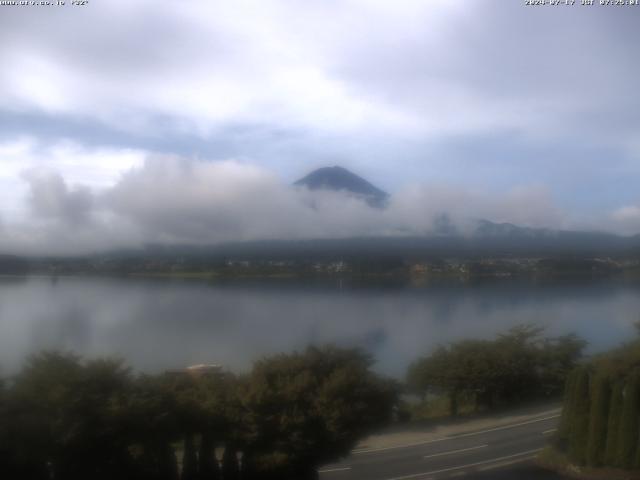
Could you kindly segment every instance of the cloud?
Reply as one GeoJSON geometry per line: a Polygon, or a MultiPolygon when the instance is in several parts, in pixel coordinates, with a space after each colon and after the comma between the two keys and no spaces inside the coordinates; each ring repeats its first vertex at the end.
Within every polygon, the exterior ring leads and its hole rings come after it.
{"type": "Polygon", "coordinates": [[[103,196],[105,206],[143,229],[150,241],[162,240],[171,242],[200,243],[246,240],[348,236],[372,230],[375,223],[381,221],[381,213],[368,207],[364,202],[341,193],[331,192],[310,192],[304,189],[295,189],[285,184],[271,173],[262,168],[233,161],[205,162],[173,156],[149,157],[143,166],[125,174],[119,182],[103,196]]]}
{"type": "Polygon", "coordinates": [[[452,185],[430,184],[422,184],[409,187],[399,192],[393,200],[389,212],[389,216],[398,218],[403,228],[414,233],[433,233],[436,220],[445,215],[463,232],[471,233],[476,226],[477,221],[483,219],[500,223],[507,222],[522,226],[560,228],[566,226],[568,221],[565,214],[555,205],[548,189],[534,185],[517,187],[503,193],[495,193],[452,185]]]}
{"type": "Polygon", "coordinates": [[[65,7],[53,10],[9,9],[2,24],[0,50],[4,66],[0,78],[4,94],[0,106],[9,111],[37,111],[95,119],[123,131],[155,136],[168,132],[194,132],[209,138],[228,125],[264,125],[372,137],[381,132],[400,138],[438,138],[449,135],[512,132],[533,140],[570,137],[613,144],[623,148],[633,140],[637,124],[633,119],[639,101],[624,88],[622,79],[635,78],[639,72],[633,47],[638,35],[624,9],[581,8],[533,10],[492,0],[461,6],[445,1],[405,2],[400,6],[377,1],[307,2],[303,5],[286,0],[224,2],[193,2],[176,12],[176,7],[146,0],[135,3],[116,0],[71,13],[65,7]],[[537,47],[548,38],[563,42],[563,49],[537,47]],[[584,138],[585,129],[598,135],[584,138]]]}
{"type": "Polygon", "coordinates": [[[174,156],[149,155],[141,165],[124,171],[110,187],[94,188],[77,184],[69,185],[60,173],[30,171],[23,176],[29,188],[25,199],[30,207],[30,217],[20,222],[15,222],[0,235],[0,246],[13,251],[36,252],[80,253],[122,247],[139,247],[147,243],[203,245],[247,240],[340,238],[358,236],[399,235],[420,235],[437,233],[437,222],[444,214],[462,232],[469,232],[475,221],[481,218],[535,226],[560,225],[564,217],[553,204],[546,190],[533,187],[515,189],[502,195],[470,190],[455,186],[415,185],[396,192],[386,209],[371,208],[366,202],[342,192],[316,191],[291,186],[264,168],[234,160],[206,161],[174,156]]]}
{"type": "Polygon", "coordinates": [[[117,214],[130,219],[148,233],[150,238],[187,242],[208,242],[234,239],[239,240],[250,238],[269,229],[278,231],[277,222],[289,215],[292,204],[290,197],[273,176],[258,168],[233,162],[210,163],[186,160],[178,157],[153,157],[148,159],[143,166],[124,175],[120,181],[104,195],[105,204],[117,214]]]}
{"type": "MultiPolygon", "coordinates": [[[[62,175],[58,207],[39,207],[39,221],[76,215],[76,224],[126,223],[127,238],[202,241],[282,235],[296,236],[428,230],[443,204],[458,218],[486,217],[534,225],[566,225],[572,218],[590,216],[589,222],[608,228],[629,228],[605,213],[633,202],[640,171],[638,137],[640,100],[627,80],[640,77],[636,46],[640,39],[634,15],[627,8],[583,7],[536,9],[497,0],[466,2],[408,0],[398,3],[375,0],[312,0],[302,3],[289,0],[241,0],[233,2],[187,2],[178,7],[149,0],[113,0],[79,8],[4,8],[0,20],[0,119],[0,201],[5,224],[28,224],[34,211],[24,199],[33,187],[22,179],[23,170],[51,170],[62,175]],[[396,195],[387,215],[361,209],[359,204],[329,196],[310,199],[283,186],[314,167],[338,163],[355,170],[396,195]],[[166,155],[237,160],[236,167],[170,167],[158,159],[166,155]],[[71,215],[78,189],[91,192],[92,204],[71,215]],[[176,204],[156,192],[153,182],[175,185],[176,204]],[[137,188],[176,216],[169,220],[135,192],[137,188]],[[320,206],[309,214],[308,201],[320,206]],[[224,188],[230,185],[238,189],[235,196],[224,188]],[[253,175],[237,166],[256,168],[253,175]],[[408,178],[421,185],[405,187],[408,178]]],[[[37,185],[41,198],[46,185],[37,185]]]]}
{"type": "Polygon", "coordinates": [[[640,231],[640,206],[636,205],[628,205],[619,208],[610,213],[609,218],[606,219],[608,225],[610,229],[626,234],[638,234],[640,231]]]}
{"type": "Polygon", "coordinates": [[[44,172],[31,170],[24,173],[24,177],[30,188],[28,202],[35,217],[50,219],[74,226],[87,223],[94,203],[93,195],[90,189],[85,186],[69,188],[60,173],[44,172]]]}
{"type": "Polygon", "coordinates": [[[303,238],[329,238],[370,235],[427,234],[434,232],[434,221],[446,213],[459,227],[481,218],[535,226],[558,226],[562,220],[562,214],[553,206],[547,190],[533,187],[515,189],[503,195],[469,191],[456,187],[430,186],[426,185],[409,187],[392,196],[390,205],[384,210],[369,207],[365,202],[342,192],[312,191],[287,185],[264,169],[232,161],[212,162],[196,161],[178,157],[151,157],[143,166],[124,175],[119,183],[105,194],[106,204],[116,213],[143,227],[152,238],[161,238],[169,241],[206,243],[224,241],[303,238]]]}
{"type": "MultiPolygon", "coordinates": [[[[147,0],[133,7],[127,2],[115,1],[110,6],[100,5],[71,16],[62,9],[45,16],[42,12],[10,13],[14,18],[2,32],[3,44],[10,41],[15,48],[0,48],[6,66],[0,74],[0,84],[5,92],[0,105],[11,111],[39,110],[60,115],[87,116],[123,130],[155,135],[166,130],[196,132],[207,135],[230,123],[257,124],[266,123],[283,128],[293,125],[329,130],[359,128],[365,123],[388,127],[394,123],[403,124],[405,115],[388,107],[361,100],[349,90],[341,79],[332,77],[326,69],[322,53],[307,41],[296,41],[297,29],[295,20],[306,17],[300,8],[289,2],[193,3],[177,12],[174,7],[163,7],[147,0]],[[158,124],[158,116],[165,119],[164,127],[158,124]]],[[[330,20],[330,10],[316,7],[325,19],[330,20]]]]}

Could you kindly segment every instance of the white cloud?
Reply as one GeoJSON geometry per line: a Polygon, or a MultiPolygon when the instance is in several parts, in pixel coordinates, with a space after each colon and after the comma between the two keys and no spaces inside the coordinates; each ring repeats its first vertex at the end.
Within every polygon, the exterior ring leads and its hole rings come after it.
{"type": "Polygon", "coordinates": [[[23,175],[30,188],[30,194],[28,198],[28,202],[35,217],[59,220],[63,223],[73,226],[87,223],[93,207],[94,198],[92,193],[88,187],[83,186],[70,189],[60,174],[55,173],[30,170],[23,175]]]}
{"type": "MultiPolygon", "coordinates": [[[[142,0],[134,9],[128,2],[94,5],[79,17],[65,18],[58,12],[42,27],[38,22],[45,14],[36,12],[31,18],[22,16],[20,29],[8,28],[1,50],[5,67],[0,74],[0,83],[5,93],[0,105],[13,110],[40,110],[51,113],[93,117],[123,130],[157,134],[154,118],[159,115],[175,119],[172,128],[184,128],[207,135],[225,123],[265,123],[282,128],[312,128],[318,131],[341,132],[379,131],[424,134],[425,129],[436,128],[444,110],[438,106],[431,114],[366,94],[341,70],[351,47],[378,35],[398,34],[398,49],[408,48],[416,35],[437,40],[443,20],[463,10],[450,8],[446,2],[407,2],[401,9],[377,2],[354,1],[332,6],[319,2],[300,5],[287,1],[268,0],[231,2],[192,2],[176,11],[175,7],[142,0]]],[[[442,91],[436,91],[433,99],[442,98],[442,91]]]]}
{"type": "Polygon", "coordinates": [[[566,225],[567,220],[565,214],[555,205],[548,189],[537,186],[521,186],[502,193],[494,193],[452,185],[422,184],[409,187],[399,192],[393,200],[390,209],[390,215],[398,219],[405,229],[418,233],[431,233],[434,226],[434,220],[443,214],[447,215],[459,229],[467,233],[475,229],[475,221],[483,219],[501,223],[506,222],[524,226],[534,227],[561,228],[566,225]]]}
{"type": "Polygon", "coordinates": [[[636,234],[640,233],[640,206],[634,205],[626,205],[615,210],[611,213],[607,223],[611,229],[624,234],[636,234]]]}
{"type": "Polygon", "coordinates": [[[58,173],[64,181],[74,187],[80,184],[87,188],[100,190],[114,185],[123,173],[143,163],[146,153],[134,149],[88,148],[69,140],[57,142],[52,145],[45,145],[30,137],[23,137],[12,141],[0,144],[0,214],[8,218],[19,220],[26,216],[24,199],[28,192],[28,185],[20,180],[25,172],[40,173],[58,173]]]}
{"type": "Polygon", "coordinates": [[[436,221],[445,213],[454,225],[466,232],[477,219],[505,221],[534,226],[554,226],[564,219],[544,189],[528,187],[501,194],[473,191],[454,186],[418,185],[396,192],[386,209],[371,208],[362,200],[341,192],[313,191],[288,185],[263,168],[235,161],[204,161],[172,156],[151,155],[139,166],[123,171],[110,187],[93,188],[80,184],[70,185],[61,174],[33,170],[23,175],[29,187],[26,198],[31,215],[5,229],[0,245],[12,250],[75,253],[127,246],[135,247],[147,243],[188,244],[212,244],[230,241],[276,239],[329,238],[386,235],[418,235],[434,233],[436,221]]]}
{"type": "MultiPolygon", "coordinates": [[[[240,0],[232,2],[185,2],[177,5],[149,0],[94,2],[87,8],[3,9],[0,25],[0,113],[6,120],[5,144],[0,142],[0,214],[6,222],[29,222],[25,201],[30,187],[20,179],[24,170],[53,170],[61,175],[64,198],[85,185],[96,199],[116,185],[107,200],[94,201],[90,217],[107,215],[133,222],[139,214],[142,230],[132,237],[157,234],[172,241],[201,235],[203,239],[246,238],[273,234],[274,210],[296,222],[278,219],[278,232],[294,235],[347,234],[351,232],[393,232],[404,229],[428,230],[443,203],[459,218],[486,217],[532,225],[566,225],[566,219],[551,199],[560,197],[576,211],[621,204],[615,181],[624,182],[627,195],[635,188],[638,171],[638,96],[630,94],[626,79],[638,77],[638,27],[625,9],[528,9],[519,4],[493,0],[466,3],[443,0],[390,2],[382,0],[240,0]],[[366,167],[391,185],[399,185],[410,176],[435,180],[426,186],[400,190],[386,215],[329,196],[312,200],[324,206],[311,215],[299,205],[302,195],[291,193],[267,173],[252,183],[230,168],[191,166],[198,174],[177,173],[170,168],[154,172],[142,149],[163,153],[200,152],[214,158],[247,159],[255,164],[280,168],[279,174],[292,176],[326,160],[366,167]],[[176,205],[161,196],[154,201],[177,214],[171,225],[134,193],[132,185],[147,188],[152,199],[158,190],[142,178],[154,174],[158,184],[171,185],[175,178],[194,188],[176,186],[176,205]],[[264,212],[245,223],[233,218],[246,212],[232,207],[241,198],[247,211],[264,212]],[[433,185],[439,179],[458,181],[474,189],[433,185]],[[187,212],[207,213],[206,201],[218,208],[191,221],[187,212]],[[538,48],[549,37],[564,48],[538,48]],[[250,195],[272,199],[266,204],[247,202],[250,195]],[[207,185],[226,193],[225,200],[206,190],[207,185]],[[219,178],[225,178],[240,191],[233,194],[219,178]],[[511,193],[490,194],[491,186],[506,190],[512,187],[511,193]],[[94,146],[101,143],[137,146],[133,148],[94,146]],[[211,229],[216,222],[227,223],[228,229],[211,229]]],[[[602,224],[630,225],[614,215],[602,224]]]]}

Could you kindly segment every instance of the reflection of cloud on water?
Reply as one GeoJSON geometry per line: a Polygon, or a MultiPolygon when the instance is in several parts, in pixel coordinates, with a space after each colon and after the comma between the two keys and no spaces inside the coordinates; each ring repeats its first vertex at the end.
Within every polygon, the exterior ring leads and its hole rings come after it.
{"type": "Polygon", "coordinates": [[[52,346],[65,350],[72,350],[80,352],[91,352],[91,339],[93,331],[92,319],[82,308],[72,307],[69,309],[59,310],[44,316],[36,320],[33,331],[33,344],[39,345],[43,348],[49,348],[52,346]]]}
{"type": "Polygon", "coordinates": [[[501,284],[403,289],[332,289],[294,285],[215,286],[196,282],[63,278],[55,286],[43,279],[30,279],[27,283],[0,283],[0,364],[6,369],[15,369],[25,354],[43,348],[72,349],[83,355],[114,355],[123,357],[138,369],[153,371],[196,363],[221,363],[235,370],[244,370],[257,358],[267,354],[304,348],[308,344],[333,343],[363,347],[375,355],[379,371],[401,376],[409,362],[433,349],[437,344],[468,337],[489,338],[517,323],[534,322],[547,326],[549,334],[579,332],[597,348],[608,348],[625,339],[630,334],[640,306],[637,287],[599,284],[535,286],[501,284]]]}

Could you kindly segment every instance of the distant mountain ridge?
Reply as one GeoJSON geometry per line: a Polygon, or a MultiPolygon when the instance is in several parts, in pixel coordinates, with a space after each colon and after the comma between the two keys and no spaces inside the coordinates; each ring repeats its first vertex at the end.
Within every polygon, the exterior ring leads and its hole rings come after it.
{"type": "Polygon", "coordinates": [[[209,256],[219,258],[239,258],[253,260],[263,259],[292,260],[318,260],[360,258],[388,258],[428,259],[454,257],[466,258],[519,257],[579,257],[640,256],[640,236],[624,237],[602,232],[588,232],[522,228],[507,224],[494,224],[487,222],[486,228],[490,230],[468,236],[457,233],[434,235],[365,236],[344,238],[326,238],[287,240],[260,240],[228,243],[209,246],[176,246],[148,245],[144,253],[154,256],[172,255],[189,256],[209,256]]]}
{"type": "MultiPolygon", "coordinates": [[[[546,228],[537,228],[517,226],[511,223],[497,223],[482,219],[477,221],[476,228],[473,234],[478,237],[491,238],[501,237],[508,238],[521,238],[546,237],[559,234],[560,231],[558,231],[546,228]]],[[[591,232],[583,232],[587,233],[591,232]]]]}
{"type": "Polygon", "coordinates": [[[304,177],[295,182],[293,186],[302,186],[312,190],[342,191],[363,199],[372,207],[383,208],[387,203],[390,195],[361,177],[342,167],[338,166],[332,167],[324,167],[313,171],[304,177]]]}

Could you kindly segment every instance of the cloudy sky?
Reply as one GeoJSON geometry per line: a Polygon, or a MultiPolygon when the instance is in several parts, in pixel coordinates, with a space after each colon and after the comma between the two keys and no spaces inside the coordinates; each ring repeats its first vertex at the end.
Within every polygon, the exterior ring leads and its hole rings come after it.
{"type": "Polygon", "coordinates": [[[640,7],[598,6],[526,7],[522,0],[407,0],[396,2],[377,0],[262,0],[157,2],[149,0],[91,0],[82,6],[0,6],[0,248],[4,251],[82,251],[153,242],[211,242],[260,238],[345,236],[357,234],[429,233],[433,219],[443,212],[460,222],[479,217],[534,226],[601,229],[627,234],[640,233],[640,61],[638,56],[640,7]],[[351,169],[394,196],[387,211],[374,211],[359,201],[341,196],[292,190],[288,184],[316,167],[337,164],[351,169]]]}

